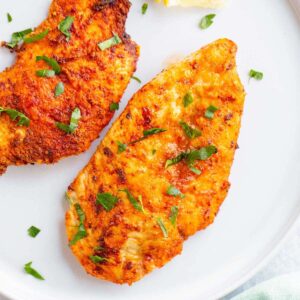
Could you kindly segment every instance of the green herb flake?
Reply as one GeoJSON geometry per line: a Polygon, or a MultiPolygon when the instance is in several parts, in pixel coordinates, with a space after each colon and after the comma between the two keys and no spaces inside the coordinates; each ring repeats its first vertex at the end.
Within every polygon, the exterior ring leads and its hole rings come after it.
{"type": "Polygon", "coordinates": [[[60,95],[64,93],[64,86],[63,82],[59,82],[56,86],[55,88],[54,95],[55,97],[59,97],[60,95]]]}
{"type": "Polygon", "coordinates": [[[79,121],[81,117],[81,112],[79,108],[75,108],[72,113],[70,123],[69,125],[62,123],[58,122],[56,123],[56,127],[65,132],[69,134],[70,134],[74,133],[78,126],[79,121]]]}
{"type": "Polygon", "coordinates": [[[202,30],[206,29],[212,25],[213,23],[213,19],[215,18],[216,14],[209,14],[205,16],[201,19],[201,20],[199,24],[199,26],[202,30]]]}
{"type": "Polygon", "coordinates": [[[14,122],[17,118],[18,120],[17,126],[26,126],[28,127],[30,123],[30,119],[25,115],[17,110],[0,107],[0,115],[3,112],[8,114],[8,115],[14,122]]]}
{"type": "Polygon", "coordinates": [[[151,153],[153,154],[151,155],[155,155],[157,151],[156,149],[152,149],[151,153]]]}
{"type": "Polygon", "coordinates": [[[28,37],[25,37],[24,39],[24,43],[28,43],[27,44],[39,41],[40,40],[41,40],[48,35],[49,31],[47,28],[46,30],[38,34],[32,35],[28,37]]]}
{"type": "Polygon", "coordinates": [[[251,69],[249,72],[249,78],[253,78],[259,81],[262,80],[264,75],[262,74],[264,73],[251,69]]]}
{"type": "Polygon", "coordinates": [[[60,74],[61,70],[61,68],[57,61],[54,59],[50,58],[46,56],[37,56],[36,59],[37,62],[42,60],[43,61],[47,63],[53,70],[55,73],[56,74],[60,74]]]}
{"type": "Polygon", "coordinates": [[[171,185],[167,188],[167,189],[166,193],[171,196],[173,196],[183,198],[185,197],[184,194],[183,194],[175,187],[171,185]]]}
{"type": "Polygon", "coordinates": [[[31,226],[27,231],[29,236],[33,237],[34,238],[39,234],[41,230],[38,228],[34,226],[31,226]]]}
{"type": "Polygon", "coordinates": [[[111,103],[110,106],[110,111],[115,111],[119,109],[119,103],[111,103]]]}
{"type": "Polygon", "coordinates": [[[211,105],[206,109],[205,114],[205,118],[209,119],[213,119],[214,115],[214,114],[218,109],[218,108],[212,105],[211,105]]]}
{"type": "Polygon", "coordinates": [[[136,81],[140,84],[142,83],[141,79],[140,79],[137,77],[136,76],[132,76],[131,78],[136,81]]]}
{"type": "Polygon", "coordinates": [[[190,167],[189,165],[189,168],[191,171],[197,175],[200,175],[202,173],[201,170],[200,170],[196,168],[191,165],[190,167]]]}
{"type": "Polygon", "coordinates": [[[193,97],[191,93],[190,92],[186,94],[185,95],[183,98],[183,103],[184,107],[188,107],[192,102],[193,104],[193,97]]]}
{"type": "Polygon", "coordinates": [[[40,280],[45,280],[43,276],[37,271],[33,268],[31,267],[32,263],[33,262],[28,262],[30,263],[25,264],[24,269],[26,273],[40,280]]]}
{"type": "Polygon", "coordinates": [[[202,134],[200,130],[193,128],[186,123],[187,122],[181,121],[179,123],[188,138],[193,139],[198,137],[202,134]]]}
{"type": "Polygon", "coordinates": [[[119,154],[125,151],[127,147],[127,145],[122,143],[118,141],[117,140],[118,150],[118,154],[119,154]]]}
{"type": "Polygon", "coordinates": [[[97,194],[97,198],[96,203],[100,205],[107,211],[109,211],[113,209],[118,201],[118,198],[109,193],[100,193],[102,194],[97,194]]]}
{"type": "Polygon", "coordinates": [[[174,224],[174,227],[176,223],[179,210],[177,206],[173,206],[172,205],[170,214],[169,219],[173,226],[174,224]]]}
{"type": "Polygon", "coordinates": [[[90,260],[94,263],[96,264],[104,262],[108,261],[107,260],[106,258],[96,255],[93,255],[89,256],[90,260]]]}
{"type": "Polygon", "coordinates": [[[8,23],[12,22],[12,20],[13,20],[11,15],[9,14],[11,13],[7,13],[7,19],[8,23]]]}
{"type": "Polygon", "coordinates": [[[12,37],[10,42],[6,44],[8,47],[13,48],[15,47],[24,40],[25,36],[31,33],[32,31],[32,29],[30,28],[23,31],[12,33],[12,37]]]}
{"type": "Polygon", "coordinates": [[[141,10],[142,14],[145,15],[147,11],[148,7],[148,3],[143,3],[141,10]]]}
{"type": "Polygon", "coordinates": [[[103,51],[116,45],[121,43],[122,41],[118,35],[119,34],[114,34],[114,36],[107,40],[99,43],[98,46],[101,50],[102,51],[103,51]]]}
{"type": "Polygon", "coordinates": [[[167,131],[166,129],[156,128],[150,128],[152,129],[144,130],[143,133],[143,137],[134,141],[130,142],[129,145],[131,145],[141,141],[152,135],[160,133],[167,131]]]}
{"type": "Polygon", "coordinates": [[[157,224],[158,224],[163,234],[164,238],[168,238],[168,232],[161,218],[158,218],[157,220],[157,224]]]}
{"type": "Polygon", "coordinates": [[[143,212],[143,207],[141,203],[139,202],[141,201],[136,200],[132,194],[130,193],[128,189],[124,189],[119,191],[124,192],[125,192],[127,196],[128,199],[135,209],[139,211],[143,212]]]}
{"type": "Polygon", "coordinates": [[[71,37],[70,29],[74,21],[74,17],[70,16],[67,16],[66,18],[59,23],[58,28],[66,37],[66,40],[69,41],[71,37]]]}
{"type": "Polygon", "coordinates": [[[185,159],[186,155],[186,153],[182,152],[184,153],[181,153],[177,156],[175,158],[169,159],[166,161],[165,168],[167,168],[180,162],[184,159],[185,159]]]}
{"type": "Polygon", "coordinates": [[[71,246],[75,244],[80,240],[86,237],[87,236],[87,232],[84,225],[85,218],[85,214],[81,207],[78,203],[75,203],[74,206],[78,216],[79,220],[79,224],[77,232],[73,237],[70,242],[69,245],[71,246]]]}
{"type": "Polygon", "coordinates": [[[37,76],[40,77],[44,77],[48,78],[56,76],[55,75],[55,71],[53,70],[37,70],[36,73],[37,76]]]}

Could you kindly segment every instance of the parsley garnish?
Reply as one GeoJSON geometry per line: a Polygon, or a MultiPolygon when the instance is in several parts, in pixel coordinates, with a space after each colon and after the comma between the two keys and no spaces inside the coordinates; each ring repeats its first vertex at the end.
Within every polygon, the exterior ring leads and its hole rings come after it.
{"type": "Polygon", "coordinates": [[[117,140],[118,148],[118,154],[119,154],[125,151],[127,147],[127,145],[122,143],[118,141],[117,140]]]}
{"type": "Polygon", "coordinates": [[[183,195],[185,194],[183,194],[175,187],[171,185],[170,185],[167,190],[166,192],[168,195],[177,197],[178,196],[182,198],[186,197],[183,195]]]}
{"type": "Polygon", "coordinates": [[[119,103],[111,103],[110,106],[110,111],[115,111],[119,109],[119,103]]]}
{"type": "Polygon", "coordinates": [[[143,15],[146,14],[148,7],[148,3],[144,3],[142,6],[141,11],[143,15]]]}
{"type": "Polygon", "coordinates": [[[218,110],[218,108],[212,105],[211,105],[206,109],[205,113],[205,117],[209,119],[212,119],[214,117],[214,113],[218,110]]]}
{"type": "Polygon", "coordinates": [[[193,150],[188,151],[190,152],[184,152],[180,153],[177,157],[170,159],[166,161],[165,168],[169,168],[168,167],[178,163],[184,159],[191,170],[196,173],[195,170],[200,171],[196,169],[193,168],[193,164],[194,164],[196,160],[201,160],[203,161],[207,159],[214,154],[217,153],[217,148],[214,146],[206,146],[208,147],[203,147],[199,149],[193,150]]]}
{"type": "Polygon", "coordinates": [[[176,224],[176,222],[179,210],[177,206],[173,206],[172,205],[170,214],[169,219],[173,226],[174,225],[176,224]]]}
{"type": "Polygon", "coordinates": [[[12,17],[9,12],[8,14],[7,12],[7,19],[8,23],[12,22],[12,17]]]}
{"type": "Polygon", "coordinates": [[[182,128],[187,136],[188,137],[191,139],[197,138],[198,137],[202,135],[200,134],[202,134],[200,130],[193,128],[186,123],[187,122],[180,121],[179,123],[182,128]]]}
{"type": "Polygon", "coordinates": [[[136,81],[141,84],[142,82],[138,77],[134,76],[130,77],[136,81]]]}
{"type": "Polygon", "coordinates": [[[124,192],[125,192],[127,196],[128,199],[135,209],[139,211],[143,212],[143,207],[141,201],[136,200],[132,194],[130,193],[128,189],[123,189],[119,191],[124,192]]]}
{"type": "Polygon", "coordinates": [[[37,62],[42,60],[44,61],[54,70],[55,74],[60,74],[61,70],[61,68],[56,60],[48,57],[46,56],[37,56],[36,59],[37,62]]]}
{"type": "Polygon", "coordinates": [[[14,121],[18,118],[19,119],[17,125],[22,126],[29,126],[30,122],[29,118],[22,113],[18,111],[17,110],[0,107],[0,115],[3,112],[7,113],[12,120],[14,121]]]}
{"type": "Polygon", "coordinates": [[[89,257],[92,262],[96,264],[101,263],[107,261],[107,259],[103,257],[96,255],[92,255],[89,257]]]}
{"type": "Polygon", "coordinates": [[[41,230],[38,228],[34,226],[32,226],[26,231],[28,231],[28,235],[34,238],[35,237],[39,234],[41,230]]]}
{"type": "Polygon", "coordinates": [[[56,86],[55,88],[55,92],[54,93],[55,97],[57,97],[64,93],[64,86],[63,82],[59,82],[56,86]]]}
{"type": "Polygon", "coordinates": [[[263,78],[263,73],[252,69],[249,71],[249,77],[252,78],[256,79],[257,80],[262,80],[263,78]]]}
{"type": "Polygon", "coordinates": [[[72,113],[70,123],[69,125],[62,123],[58,122],[56,123],[56,127],[67,133],[72,134],[77,129],[78,125],[78,123],[81,117],[81,113],[79,108],[75,108],[72,113]]]}
{"type": "Polygon", "coordinates": [[[74,18],[72,16],[68,16],[63,20],[62,20],[58,26],[58,29],[66,36],[66,40],[69,41],[71,37],[70,29],[74,21],[74,18]]]}
{"type": "Polygon", "coordinates": [[[25,31],[16,32],[12,34],[11,42],[7,43],[6,45],[11,48],[12,48],[16,47],[19,43],[23,41],[24,37],[32,32],[32,29],[28,28],[30,29],[23,30],[25,31]]]}
{"type": "Polygon", "coordinates": [[[39,77],[48,77],[46,78],[54,77],[55,75],[55,71],[53,70],[49,70],[43,69],[45,70],[38,70],[36,71],[36,75],[39,77]]]}
{"type": "Polygon", "coordinates": [[[25,264],[24,269],[26,273],[40,280],[45,280],[41,274],[33,268],[31,267],[32,263],[33,262],[28,262],[30,263],[25,264]]]}
{"type": "Polygon", "coordinates": [[[189,91],[187,94],[186,93],[183,99],[183,103],[184,107],[188,107],[193,101],[193,97],[189,91]]]}
{"type": "Polygon", "coordinates": [[[129,143],[129,145],[131,145],[141,141],[152,135],[160,133],[167,131],[166,129],[156,128],[150,128],[152,129],[144,130],[143,133],[143,137],[134,141],[129,143]]]}
{"type": "Polygon", "coordinates": [[[46,30],[38,34],[30,36],[31,37],[25,37],[24,39],[24,43],[32,43],[43,39],[49,32],[49,31],[47,28],[46,30]]]}
{"type": "Polygon", "coordinates": [[[100,193],[102,194],[97,194],[97,198],[96,203],[103,206],[103,208],[107,211],[109,211],[113,209],[118,201],[118,198],[109,193],[100,193]]]}
{"type": "Polygon", "coordinates": [[[118,35],[119,34],[114,34],[114,36],[109,39],[102,42],[98,43],[98,47],[103,51],[116,45],[121,43],[122,41],[118,35]]]}
{"type": "Polygon", "coordinates": [[[87,233],[84,224],[85,218],[85,214],[81,207],[78,203],[75,203],[74,206],[78,216],[79,220],[79,224],[77,233],[74,235],[69,244],[71,246],[75,244],[80,240],[86,237],[87,235],[87,233]]]}
{"type": "Polygon", "coordinates": [[[157,224],[158,224],[163,234],[164,238],[168,238],[168,232],[161,218],[158,218],[157,220],[157,224]]]}
{"type": "Polygon", "coordinates": [[[213,19],[215,18],[216,14],[209,14],[205,16],[201,19],[201,20],[199,24],[199,27],[202,29],[206,29],[212,25],[213,23],[213,19]]]}

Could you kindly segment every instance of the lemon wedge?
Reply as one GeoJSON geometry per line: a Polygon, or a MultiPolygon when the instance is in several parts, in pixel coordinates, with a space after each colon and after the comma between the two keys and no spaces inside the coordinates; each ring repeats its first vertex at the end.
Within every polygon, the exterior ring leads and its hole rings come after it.
{"type": "Polygon", "coordinates": [[[219,8],[223,6],[226,0],[154,0],[157,2],[162,2],[167,6],[177,6],[190,7],[192,6],[206,8],[219,8]]]}

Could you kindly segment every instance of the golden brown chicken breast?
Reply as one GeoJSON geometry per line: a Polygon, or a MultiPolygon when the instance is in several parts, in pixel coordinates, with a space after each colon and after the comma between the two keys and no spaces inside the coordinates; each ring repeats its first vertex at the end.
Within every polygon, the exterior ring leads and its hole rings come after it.
{"type": "Polygon", "coordinates": [[[212,223],[228,191],[230,185],[228,179],[236,148],[244,102],[244,90],[237,73],[235,58],[237,47],[231,40],[221,39],[207,46],[164,71],[134,95],[125,110],[109,131],[89,163],[81,172],[69,188],[67,194],[71,204],[66,216],[67,233],[72,251],[89,274],[116,283],[132,283],[140,279],[155,268],[161,267],[181,251],[185,239],[212,223]]]}
{"type": "Polygon", "coordinates": [[[63,157],[80,153],[86,150],[92,141],[98,137],[100,132],[112,117],[136,67],[139,50],[136,44],[131,41],[124,28],[130,4],[128,0],[54,0],[50,8],[48,18],[33,32],[26,30],[13,34],[11,42],[4,44],[9,48],[17,52],[16,64],[0,74],[0,173],[4,172],[8,165],[18,165],[30,163],[53,163],[63,157]]]}

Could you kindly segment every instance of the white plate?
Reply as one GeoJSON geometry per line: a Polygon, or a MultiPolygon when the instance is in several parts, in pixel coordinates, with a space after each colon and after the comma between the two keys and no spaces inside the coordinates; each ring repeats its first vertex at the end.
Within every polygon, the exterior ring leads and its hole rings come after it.
{"type": "MultiPolygon", "coordinates": [[[[238,61],[239,71],[248,93],[239,143],[241,148],[237,152],[231,176],[232,188],[214,224],[204,231],[199,233],[186,242],[183,253],[163,268],[154,272],[132,286],[119,286],[87,276],[67,247],[64,224],[65,203],[63,199],[64,191],[80,169],[86,164],[99,141],[95,142],[89,152],[80,156],[69,158],[53,166],[38,166],[12,167],[0,180],[1,201],[0,206],[1,215],[0,220],[1,235],[0,250],[0,291],[14,299],[35,300],[83,300],[108,299],[112,300],[189,299],[213,299],[227,292],[249,276],[287,233],[300,212],[300,117],[300,26],[287,1],[281,0],[254,0],[248,1],[232,0],[228,7],[217,12],[215,23],[209,30],[202,31],[197,27],[198,21],[209,11],[196,9],[165,9],[156,4],[151,4],[146,15],[142,16],[140,12],[142,1],[135,0],[128,21],[128,32],[142,47],[137,76],[146,82],[162,69],[170,59],[187,54],[220,37],[229,37],[239,45],[238,61]],[[25,274],[22,269],[24,264],[32,260],[34,266],[46,277],[46,281],[41,282],[25,274]],[[266,76],[262,82],[248,81],[247,73],[250,68],[262,70],[266,76]],[[35,239],[28,238],[26,231],[31,224],[40,227],[43,232],[35,239]]],[[[50,0],[11,0],[0,2],[0,39],[8,40],[12,32],[35,26],[45,17],[50,0]],[[6,23],[6,11],[13,15],[13,23],[6,23]]],[[[12,63],[14,57],[5,50],[0,50],[1,70],[12,63]]],[[[122,109],[132,93],[140,87],[133,81],[123,99],[122,109]]]]}

